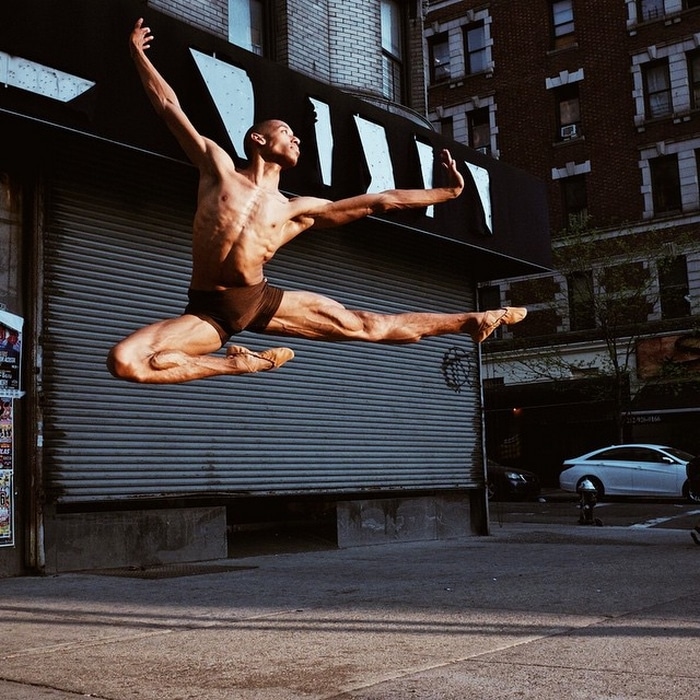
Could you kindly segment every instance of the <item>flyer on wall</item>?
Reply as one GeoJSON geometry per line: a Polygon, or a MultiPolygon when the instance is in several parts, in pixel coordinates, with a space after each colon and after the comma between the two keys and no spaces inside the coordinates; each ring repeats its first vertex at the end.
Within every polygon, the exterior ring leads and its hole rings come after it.
{"type": "Polygon", "coordinates": [[[23,319],[18,316],[0,308],[0,396],[6,396],[17,397],[21,396],[21,373],[20,369],[21,365],[22,331],[23,319]]]}
{"type": "Polygon", "coordinates": [[[13,398],[0,396],[0,546],[14,546],[14,516],[13,465],[13,398]]]}
{"type": "Polygon", "coordinates": [[[22,396],[21,381],[22,317],[15,315],[0,306],[0,546],[14,546],[14,441],[13,418],[13,401],[22,396]]]}
{"type": "Polygon", "coordinates": [[[0,397],[0,546],[12,546],[14,542],[14,519],[13,466],[13,399],[0,397]]]}
{"type": "Polygon", "coordinates": [[[0,470],[0,546],[14,546],[13,490],[12,477],[13,475],[11,470],[0,470]]]}

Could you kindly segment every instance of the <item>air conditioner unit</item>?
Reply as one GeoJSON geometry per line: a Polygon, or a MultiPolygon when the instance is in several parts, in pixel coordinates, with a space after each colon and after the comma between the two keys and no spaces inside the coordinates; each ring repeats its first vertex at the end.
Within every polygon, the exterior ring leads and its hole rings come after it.
{"type": "Polygon", "coordinates": [[[578,124],[570,124],[561,127],[560,132],[562,139],[570,139],[574,138],[578,136],[578,124]]]}

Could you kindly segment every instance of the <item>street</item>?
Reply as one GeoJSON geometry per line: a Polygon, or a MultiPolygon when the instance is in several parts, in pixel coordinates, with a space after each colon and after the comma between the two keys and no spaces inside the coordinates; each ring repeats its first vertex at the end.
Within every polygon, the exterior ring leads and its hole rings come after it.
{"type": "Polygon", "coordinates": [[[678,528],[695,508],[681,503],[612,502],[598,508],[605,527],[578,527],[575,501],[548,494],[544,503],[493,503],[491,536],[254,556],[233,561],[226,571],[204,563],[198,574],[149,579],[107,575],[91,572],[0,580],[3,638],[0,695],[9,700],[75,700],[79,697],[125,700],[460,700],[465,698],[563,700],[667,700],[698,699],[700,673],[694,661],[700,636],[700,603],[693,584],[700,575],[700,550],[684,531],[651,519],[671,517],[678,528]]]}
{"type": "MultiPolygon", "coordinates": [[[[604,526],[643,528],[692,529],[700,520],[700,504],[695,504],[682,500],[672,500],[641,498],[605,499],[595,506],[595,517],[600,519],[604,526]]],[[[492,529],[497,528],[500,524],[511,523],[552,524],[569,525],[578,523],[579,513],[577,497],[573,494],[560,491],[544,491],[538,501],[513,502],[497,501],[489,503],[490,521],[492,529]]]]}

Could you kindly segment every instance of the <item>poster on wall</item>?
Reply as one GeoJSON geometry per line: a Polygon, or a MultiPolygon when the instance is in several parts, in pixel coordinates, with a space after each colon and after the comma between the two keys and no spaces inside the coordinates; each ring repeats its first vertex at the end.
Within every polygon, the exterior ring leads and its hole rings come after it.
{"type": "Polygon", "coordinates": [[[20,392],[21,372],[22,318],[0,308],[0,396],[9,396],[18,397],[20,392]]]}
{"type": "Polygon", "coordinates": [[[0,546],[14,546],[14,447],[13,402],[22,396],[21,385],[21,356],[23,319],[0,307],[0,546]]]}
{"type": "Polygon", "coordinates": [[[640,379],[653,379],[661,376],[665,370],[672,370],[672,376],[691,378],[700,372],[700,333],[696,330],[679,335],[665,336],[641,339],[637,343],[637,374],[640,379]]]}
{"type": "Polygon", "coordinates": [[[12,481],[13,474],[11,470],[0,470],[0,546],[14,546],[13,488],[12,481]]]}
{"type": "Polygon", "coordinates": [[[14,544],[14,520],[13,513],[14,509],[13,478],[13,417],[12,413],[13,399],[0,397],[0,546],[10,546],[14,544]]]}

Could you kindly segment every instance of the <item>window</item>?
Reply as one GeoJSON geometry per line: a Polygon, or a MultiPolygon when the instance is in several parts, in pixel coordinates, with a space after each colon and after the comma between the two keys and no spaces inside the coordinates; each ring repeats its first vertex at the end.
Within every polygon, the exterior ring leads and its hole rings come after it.
{"type": "Polygon", "coordinates": [[[396,0],[381,0],[381,31],[382,53],[382,80],[384,97],[399,104],[403,99],[403,28],[401,18],[401,8],[396,0]]]}
{"type": "Polygon", "coordinates": [[[631,461],[634,457],[634,449],[625,447],[623,448],[615,448],[598,453],[588,458],[588,459],[598,461],[631,461]]]}
{"type": "Polygon", "coordinates": [[[575,331],[592,329],[596,327],[594,303],[593,275],[591,271],[579,271],[569,274],[567,278],[570,324],[570,330],[575,331]]]}
{"type": "Polygon", "coordinates": [[[448,35],[447,33],[429,37],[430,82],[435,83],[450,79],[451,74],[450,69],[450,57],[448,35]]]}
{"type": "Polygon", "coordinates": [[[441,119],[434,125],[439,133],[447,139],[454,140],[454,136],[453,117],[445,117],[441,119]]]}
{"type": "Polygon", "coordinates": [[[491,137],[489,107],[484,107],[467,113],[468,131],[468,146],[485,154],[491,153],[491,137]]]}
{"type": "Polygon", "coordinates": [[[655,214],[678,212],[682,211],[680,181],[677,155],[672,154],[657,157],[649,160],[652,191],[653,210],[655,214]]]}
{"type": "Polygon", "coordinates": [[[563,48],[575,44],[574,27],[574,22],[572,0],[554,0],[551,4],[552,24],[553,44],[554,48],[563,48]]]}
{"type": "Polygon", "coordinates": [[[644,81],[646,113],[648,118],[655,118],[670,115],[673,109],[671,91],[669,69],[667,60],[650,62],[643,67],[643,77],[644,81]]]}
{"type": "Polygon", "coordinates": [[[658,268],[659,295],[662,318],[667,319],[679,318],[690,316],[691,311],[690,307],[687,262],[685,256],[676,256],[659,261],[658,268]]]}
{"type": "Polygon", "coordinates": [[[636,261],[607,265],[598,273],[598,282],[603,291],[597,298],[597,305],[600,323],[609,329],[618,328],[629,325],[636,325],[646,323],[649,315],[653,312],[653,306],[649,301],[647,293],[651,285],[651,275],[648,266],[642,261],[636,261]]]}
{"type": "Polygon", "coordinates": [[[258,55],[263,55],[266,49],[264,38],[264,23],[263,0],[229,0],[229,41],[258,55]]]}
{"type": "Polygon", "coordinates": [[[578,83],[574,83],[560,87],[555,90],[555,95],[557,102],[558,140],[567,140],[580,136],[580,105],[578,83]]]}
{"type": "Polygon", "coordinates": [[[466,74],[472,74],[482,72],[487,70],[488,66],[488,60],[486,40],[486,33],[484,23],[480,23],[470,25],[464,28],[466,74]]]}
{"type": "Polygon", "coordinates": [[[657,463],[663,463],[665,460],[663,456],[656,451],[644,448],[636,448],[634,451],[634,459],[640,462],[657,463]]]}
{"type": "Polygon", "coordinates": [[[565,228],[568,230],[579,228],[585,225],[588,217],[586,181],[584,175],[574,175],[576,176],[560,179],[562,195],[565,228]]]}
{"type": "Polygon", "coordinates": [[[502,303],[500,289],[499,285],[490,285],[479,288],[479,306],[480,310],[497,309],[502,307],[502,303]]]}
{"type": "Polygon", "coordinates": [[[597,461],[616,461],[654,463],[660,463],[664,461],[664,456],[653,450],[636,447],[619,447],[599,453],[590,459],[597,461]]]}
{"type": "Polygon", "coordinates": [[[664,7],[664,0],[637,0],[638,15],[639,21],[645,21],[657,19],[664,16],[665,12],[664,7]]]}
{"type": "Polygon", "coordinates": [[[688,70],[691,104],[692,109],[700,109],[700,51],[695,51],[688,54],[688,70]]]}

